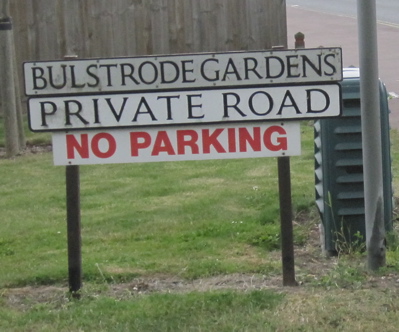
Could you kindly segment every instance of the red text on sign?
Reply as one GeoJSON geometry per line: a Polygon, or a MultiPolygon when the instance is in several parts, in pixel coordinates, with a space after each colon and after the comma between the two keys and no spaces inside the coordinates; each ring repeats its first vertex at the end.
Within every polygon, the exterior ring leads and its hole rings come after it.
{"type": "Polygon", "coordinates": [[[261,151],[263,147],[270,151],[282,151],[287,150],[287,141],[286,132],[284,128],[280,126],[271,126],[262,132],[260,127],[253,127],[251,131],[246,128],[218,128],[213,130],[207,129],[197,130],[177,130],[175,140],[170,137],[166,131],[158,131],[155,137],[152,136],[145,131],[131,132],[130,135],[131,157],[136,157],[140,156],[140,151],[150,149],[152,157],[165,153],[168,155],[203,154],[216,153],[229,153],[255,151],[261,151]],[[227,135],[227,140],[221,136],[227,135]]]}
{"type": "Polygon", "coordinates": [[[102,158],[109,158],[113,156],[115,152],[117,147],[115,138],[111,134],[107,133],[99,133],[94,135],[89,146],[89,138],[88,134],[80,134],[80,142],[76,139],[75,135],[66,135],[67,157],[69,159],[75,159],[75,150],[79,155],[80,157],[86,159],[90,157],[90,150],[95,157],[102,158]],[[102,143],[101,148],[100,143],[102,143]]]}
{"type": "Polygon", "coordinates": [[[217,127],[197,129],[178,129],[170,131],[165,130],[147,131],[131,131],[127,133],[126,139],[118,139],[108,132],[102,132],[91,135],[89,133],[73,134],[66,134],[66,154],[68,160],[79,159],[88,159],[93,157],[104,159],[114,157],[119,149],[119,153],[135,158],[146,156],[154,157],[161,156],[186,156],[195,155],[199,156],[204,155],[214,155],[238,153],[246,153],[268,151],[273,152],[286,151],[288,147],[288,141],[286,129],[279,125],[265,126],[217,128],[217,127]]]}

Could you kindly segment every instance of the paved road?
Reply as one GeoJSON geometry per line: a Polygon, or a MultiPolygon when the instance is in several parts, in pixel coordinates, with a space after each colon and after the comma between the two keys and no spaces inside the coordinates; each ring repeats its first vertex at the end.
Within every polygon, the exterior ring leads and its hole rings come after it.
{"type": "MultiPolygon", "coordinates": [[[[286,0],[287,6],[288,46],[294,48],[294,34],[299,31],[305,34],[306,47],[333,46],[343,47],[343,66],[359,66],[358,34],[356,14],[356,0],[286,0]]],[[[399,0],[377,0],[379,72],[381,79],[386,85],[389,92],[393,92],[399,95],[399,0]]],[[[389,103],[391,111],[390,122],[392,128],[399,129],[399,99],[392,99],[389,103]]]]}
{"type": "MultiPolygon", "coordinates": [[[[305,9],[316,10],[316,11],[356,17],[357,13],[357,0],[286,0],[287,6],[291,6],[295,5],[305,9]]],[[[377,14],[377,18],[379,21],[394,24],[399,24],[399,2],[396,0],[376,0],[377,14]]]]}

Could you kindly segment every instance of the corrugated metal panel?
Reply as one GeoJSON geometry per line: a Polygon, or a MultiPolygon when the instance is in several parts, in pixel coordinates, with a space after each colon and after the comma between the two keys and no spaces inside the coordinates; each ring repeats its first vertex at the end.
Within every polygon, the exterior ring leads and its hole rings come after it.
{"type": "MultiPolygon", "coordinates": [[[[364,180],[363,175],[362,142],[362,135],[360,105],[360,89],[358,76],[345,79],[342,83],[343,105],[343,113],[340,118],[326,119],[315,121],[315,186],[316,204],[319,210],[324,231],[324,249],[328,252],[336,252],[336,239],[341,241],[345,238],[348,242],[352,240],[359,240],[357,234],[361,234],[365,240],[364,180]]],[[[380,86],[381,102],[381,117],[384,182],[384,203],[386,228],[390,229],[392,225],[392,181],[390,155],[389,122],[389,114],[386,90],[381,82],[380,86]]]]}

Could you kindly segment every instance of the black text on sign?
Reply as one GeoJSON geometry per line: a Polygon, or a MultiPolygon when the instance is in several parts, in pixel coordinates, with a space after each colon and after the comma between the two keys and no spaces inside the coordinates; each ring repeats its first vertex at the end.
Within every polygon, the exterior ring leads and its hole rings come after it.
{"type": "Polygon", "coordinates": [[[33,98],[29,100],[29,118],[30,128],[35,131],[79,130],[86,129],[169,125],[181,124],[254,121],[267,121],[322,118],[337,116],[341,114],[341,104],[340,99],[341,91],[340,84],[335,84],[277,87],[207,90],[175,92],[126,94],[41,98],[33,98]]]}

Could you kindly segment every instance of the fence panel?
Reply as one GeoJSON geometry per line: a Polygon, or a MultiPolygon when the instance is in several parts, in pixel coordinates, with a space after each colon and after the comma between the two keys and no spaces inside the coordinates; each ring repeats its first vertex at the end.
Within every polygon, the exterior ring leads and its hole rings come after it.
{"type": "Polygon", "coordinates": [[[263,49],[279,44],[285,44],[286,35],[285,0],[116,0],[112,1],[106,0],[17,0],[11,2],[11,13],[13,17],[19,61],[59,59],[66,54],[76,53],[81,57],[127,56],[148,54],[235,50],[263,49]]]}
{"type": "MultiPolygon", "coordinates": [[[[77,54],[81,58],[100,57],[129,56],[151,54],[187,53],[238,50],[266,49],[276,45],[286,45],[286,17],[285,0],[112,0],[16,0],[10,2],[10,10],[14,25],[17,63],[35,60],[59,60],[65,55],[77,54]]],[[[18,66],[20,81],[22,81],[22,66],[18,66]]]]}

